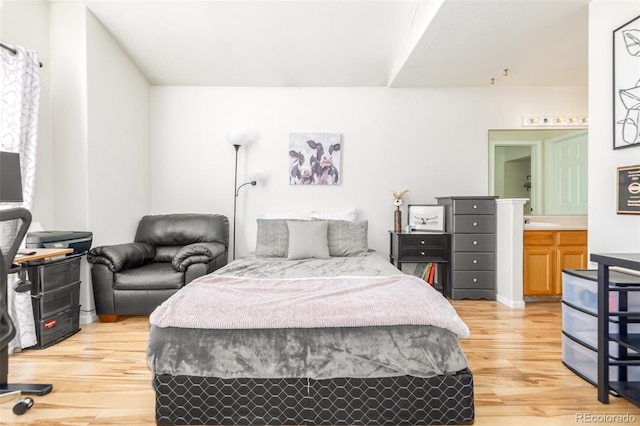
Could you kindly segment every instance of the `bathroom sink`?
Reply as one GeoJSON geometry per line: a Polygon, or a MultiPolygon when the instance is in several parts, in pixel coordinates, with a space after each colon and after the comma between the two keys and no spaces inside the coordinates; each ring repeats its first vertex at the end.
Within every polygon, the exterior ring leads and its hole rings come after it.
{"type": "Polygon", "coordinates": [[[523,224],[525,229],[538,228],[559,228],[561,225],[557,223],[547,222],[531,222],[523,224]]]}

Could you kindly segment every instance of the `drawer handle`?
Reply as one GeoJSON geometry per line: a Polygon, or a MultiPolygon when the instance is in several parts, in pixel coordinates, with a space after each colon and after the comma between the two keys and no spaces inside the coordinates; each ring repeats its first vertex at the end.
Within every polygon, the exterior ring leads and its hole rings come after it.
{"type": "Polygon", "coordinates": [[[425,252],[423,251],[421,251],[421,255],[424,256],[425,256],[425,252]]]}
{"type": "Polygon", "coordinates": [[[473,241],[473,245],[477,245],[479,243],[477,241],[473,241]]]}
{"type": "Polygon", "coordinates": [[[473,209],[477,209],[477,205],[473,205],[473,209]]]}
{"type": "Polygon", "coordinates": [[[473,282],[476,283],[477,283],[478,279],[477,278],[473,278],[473,282]]]}
{"type": "Polygon", "coordinates": [[[478,224],[479,223],[475,222],[474,221],[473,226],[477,226],[478,224]]]}
{"type": "Polygon", "coordinates": [[[423,245],[425,244],[425,241],[423,240],[422,239],[420,243],[423,245]]]}
{"type": "Polygon", "coordinates": [[[477,264],[478,262],[475,258],[473,261],[474,264],[477,264]]]}

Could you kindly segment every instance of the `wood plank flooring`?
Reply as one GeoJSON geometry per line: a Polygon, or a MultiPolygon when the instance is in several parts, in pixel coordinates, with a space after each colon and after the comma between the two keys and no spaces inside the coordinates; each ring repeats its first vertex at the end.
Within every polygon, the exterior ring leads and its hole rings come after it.
{"type": "MultiPolygon", "coordinates": [[[[528,303],[525,309],[510,309],[497,302],[463,300],[451,302],[471,329],[471,338],[460,340],[474,375],[475,388],[476,426],[523,425],[574,425],[584,423],[607,424],[640,424],[640,408],[620,398],[611,397],[608,406],[598,402],[596,388],[573,374],[561,363],[561,307],[558,301],[528,303]],[[606,415],[633,416],[625,423],[612,418],[594,417],[606,415]]],[[[81,332],[45,350],[26,350],[10,356],[10,383],[53,383],[54,389],[48,396],[34,397],[35,405],[22,416],[14,415],[12,411],[14,400],[0,404],[0,425],[15,425],[79,426],[88,425],[154,425],[154,394],[151,387],[151,374],[145,359],[146,342],[149,326],[147,317],[127,317],[115,323],[83,324],[81,332]]]]}

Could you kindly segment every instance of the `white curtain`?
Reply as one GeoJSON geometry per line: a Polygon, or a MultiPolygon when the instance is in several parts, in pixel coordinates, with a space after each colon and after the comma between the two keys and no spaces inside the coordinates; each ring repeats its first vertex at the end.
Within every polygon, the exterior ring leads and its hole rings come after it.
{"type": "MultiPolygon", "coordinates": [[[[0,150],[20,153],[23,194],[23,203],[1,207],[23,207],[30,210],[32,206],[35,186],[38,119],[40,90],[39,62],[36,51],[27,50],[19,46],[14,46],[16,54],[0,47],[0,150]]],[[[8,297],[9,313],[17,329],[16,336],[9,346],[9,353],[35,345],[37,341],[30,292],[17,293],[13,290],[17,279],[16,274],[11,274],[8,283],[8,297]]]]}

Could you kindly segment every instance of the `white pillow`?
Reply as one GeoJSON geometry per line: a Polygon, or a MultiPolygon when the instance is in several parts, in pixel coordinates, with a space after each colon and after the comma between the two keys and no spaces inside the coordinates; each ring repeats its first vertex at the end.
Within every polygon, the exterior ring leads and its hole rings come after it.
{"type": "Polygon", "coordinates": [[[342,212],[324,212],[310,211],[310,219],[338,220],[344,220],[353,222],[357,220],[357,208],[353,208],[342,212]]]}
{"type": "Polygon", "coordinates": [[[304,259],[308,258],[329,259],[330,257],[328,245],[328,221],[303,222],[297,221],[287,221],[288,233],[288,246],[287,259],[304,259]]]}

